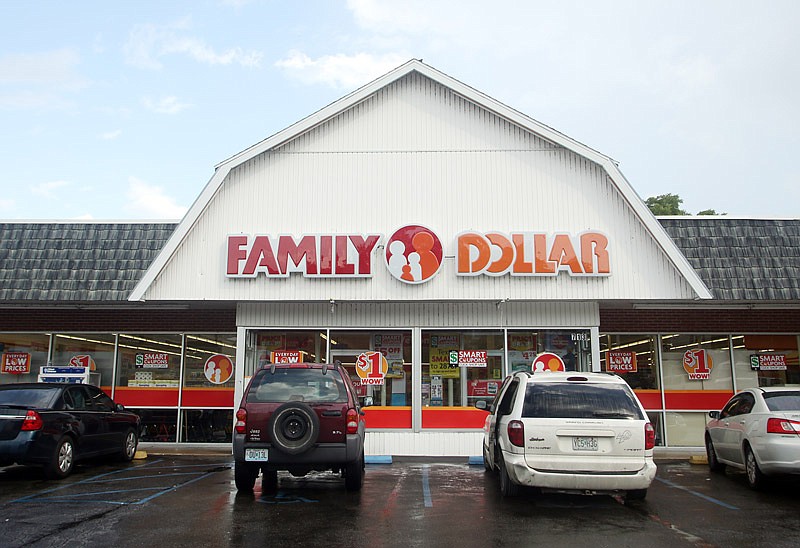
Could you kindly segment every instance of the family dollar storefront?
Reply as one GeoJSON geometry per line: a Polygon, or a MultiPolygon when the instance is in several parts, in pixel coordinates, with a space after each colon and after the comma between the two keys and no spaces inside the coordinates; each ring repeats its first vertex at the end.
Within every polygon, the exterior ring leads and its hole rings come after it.
{"type": "MultiPolygon", "coordinates": [[[[630,303],[657,303],[681,307],[712,299],[710,290],[622,175],[613,160],[533,120],[415,59],[221,164],[184,219],[175,228],[130,295],[130,305],[192,306],[202,314],[214,314],[214,307],[235,306],[235,346],[232,401],[237,402],[249,377],[263,364],[278,361],[343,362],[358,385],[366,409],[368,454],[417,455],[478,455],[485,413],[473,404],[492,399],[506,374],[531,367],[542,354],[576,371],[601,371],[611,359],[619,371],[625,364],[622,345],[601,330],[602,310],[611,305],[631,310],[630,303]]],[[[661,386],[655,383],[660,396],[653,413],[665,412],[661,386]]],[[[646,351],[639,350],[637,374],[646,368],[646,351]]]]}

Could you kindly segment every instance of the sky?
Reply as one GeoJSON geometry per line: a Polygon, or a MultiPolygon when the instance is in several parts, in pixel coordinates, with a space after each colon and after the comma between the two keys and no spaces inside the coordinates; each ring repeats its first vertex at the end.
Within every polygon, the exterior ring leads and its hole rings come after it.
{"type": "Polygon", "coordinates": [[[75,1],[2,0],[0,8],[0,198],[0,220],[179,220],[212,177],[215,165],[274,134],[414,58],[614,159],[641,199],[669,193],[679,195],[690,214],[709,209],[735,217],[800,218],[800,137],[800,2],[793,0],[548,1],[528,0],[316,0],[285,2],[267,0],[75,1]]]}

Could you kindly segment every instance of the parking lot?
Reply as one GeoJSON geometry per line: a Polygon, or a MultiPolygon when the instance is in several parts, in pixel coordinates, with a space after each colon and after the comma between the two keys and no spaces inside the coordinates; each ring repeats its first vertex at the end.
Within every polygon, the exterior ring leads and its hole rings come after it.
{"type": "Polygon", "coordinates": [[[761,493],[750,491],[742,474],[731,472],[724,476],[709,473],[706,466],[680,461],[659,462],[659,473],[645,501],[624,504],[615,497],[544,494],[528,491],[513,500],[500,497],[497,476],[486,474],[482,465],[471,465],[464,459],[396,459],[390,464],[369,464],[362,492],[347,493],[340,479],[326,472],[297,479],[281,473],[278,492],[264,494],[258,482],[254,494],[236,494],[230,456],[155,456],[128,464],[80,466],[66,481],[44,481],[38,470],[15,467],[0,469],[0,545],[5,547],[128,546],[528,546],[793,546],[800,546],[800,481],[783,481],[761,493]]]}

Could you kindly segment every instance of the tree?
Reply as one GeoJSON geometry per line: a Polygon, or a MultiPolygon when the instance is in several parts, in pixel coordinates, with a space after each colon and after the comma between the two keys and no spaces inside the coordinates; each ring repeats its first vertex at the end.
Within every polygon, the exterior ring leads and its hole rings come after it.
{"type": "MultiPolygon", "coordinates": [[[[654,215],[662,216],[665,215],[692,215],[680,207],[683,201],[677,194],[665,194],[657,196],[647,198],[645,202],[648,207],[654,215]]],[[[697,213],[697,215],[726,215],[726,213],[718,213],[713,209],[707,209],[697,213]]]]}
{"type": "Polygon", "coordinates": [[[680,206],[683,201],[677,194],[665,194],[654,197],[648,197],[645,203],[654,215],[689,215],[689,213],[681,209],[680,206]]]}

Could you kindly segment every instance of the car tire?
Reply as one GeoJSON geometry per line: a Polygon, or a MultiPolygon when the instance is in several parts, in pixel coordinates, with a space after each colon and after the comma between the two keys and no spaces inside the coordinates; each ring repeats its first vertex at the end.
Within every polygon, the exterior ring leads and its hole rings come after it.
{"type": "Polygon", "coordinates": [[[129,429],[125,436],[120,454],[120,460],[124,462],[129,462],[133,460],[137,450],[138,444],[138,436],[134,429],[129,429]]]}
{"type": "Polygon", "coordinates": [[[485,446],[483,448],[483,462],[484,468],[487,473],[489,473],[493,472],[493,469],[489,462],[488,455],[488,453],[485,446]]]}
{"type": "Polygon", "coordinates": [[[268,425],[268,431],[274,447],[285,453],[293,455],[301,454],[313,447],[318,438],[320,429],[318,416],[312,408],[305,404],[297,402],[288,402],[277,408],[270,418],[268,425]]]}
{"type": "Polygon", "coordinates": [[[710,436],[706,436],[706,440],[705,441],[707,458],[709,469],[713,472],[720,473],[724,473],[726,469],[726,465],[718,460],[714,446],[710,436]]]}
{"type": "Polygon", "coordinates": [[[749,445],[745,445],[744,452],[745,469],[748,483],[751,488],[755,490],[759,490],[765,487],[767,480],[763,473],[758,465],[754,452],[749,445]]]}
{"type": "Polygon", "coordinates": [[[237,490],[247,492],[252,492],[259,472],[259,466],[253,463],[241,461],[236,461],[234,467],[234,477],[237,490]]]}
{"type": "Polygon", "coordinates": [[[514,497],[518,495],[520,490],[520,486],[512,481],[507,471],[504,460],[501,456],[499,460],[500,492],[505,497],[514,497]]]}
{"type": "Polygon", "coordinates": [[[625,502],[631,501],[644,500],[647,495],[648,489],[639,489],[626,491],[625,496],[625,502]]]}
{"type": "Polygon", "coordinates": [[[362,487],[365,473],[365,465],[364,454],[362,453],[361,457],[356,461],[352,463],[348,463],[345,468],[345,489],[348,491],[360,491],[362,487]]]}
{"type": "Polygon", "coordinates": [[[268,470],[262,467],[262,492],[273,492],[277,491],[278,483],[278,472],[275,470],[268,470]]]}
{"type": "Polygon", "coordinates": [[[44,475],[49,479],[61,479],[67,477],[73,470],[75,462],[75,447],[73,438],[67,435],[62,437],[57,443],[51,459],[44,468],[44,475]]]}

